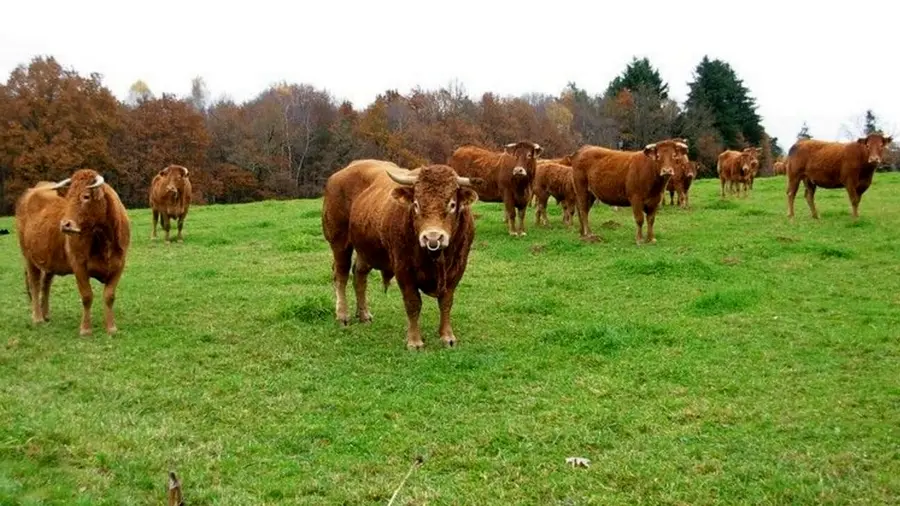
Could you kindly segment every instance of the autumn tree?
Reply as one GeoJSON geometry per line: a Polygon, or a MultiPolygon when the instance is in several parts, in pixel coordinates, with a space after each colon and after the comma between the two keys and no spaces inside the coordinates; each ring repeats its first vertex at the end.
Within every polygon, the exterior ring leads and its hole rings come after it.
{"type": "Polygon", "coordinates": [[[152,92],[146,82],[142,80],[136,80],[129,88],[126,104],[133,107],[138,105],[141,101],[153,99],[154,97],[152,92]]]}

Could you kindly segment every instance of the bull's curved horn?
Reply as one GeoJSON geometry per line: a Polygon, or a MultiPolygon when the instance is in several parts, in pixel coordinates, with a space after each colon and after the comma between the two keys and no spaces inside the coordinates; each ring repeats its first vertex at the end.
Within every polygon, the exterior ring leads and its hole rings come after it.
{"type": "Polygon", "coordinates": [[[67,187],[71,182],[71,178],[68,178],[54,184],[51,186],[46,187],[46,189],[51,190],[56,190],[67,187]]]}
{"type": "Polygon", "coordinates": [[[418,178],[413,175],[404,175],[396,174],[388,170],[385,171],[391,179],[398,184],[406,186],[410,186],[415,184],[418,178]]]}
{"type": "Polygon", "coordinates": [[[675,142],[676,146],[680,147],[685,150],[687,150],[689,149],[687,144],[682,142],[675,142]]]}
{"type": "Polygon", "coordinates": [[[473,184],[470,178],[457,176],[457,184],[461,187],[468,187],[473,186],[473,184]]]}
{"type": "Polygon", "coordinates": [[[646,145],[644,149],[647,150],[651,150],[656,149],[656,143],[652,143],[647,145],[646,145]]]}
{"type": "Polygon", "coordinates": [[[189,173],[189,170],[185,167],[181,166],[180,169],[181,169],[183,173],[183,177],[188,177],[189,173]]]}
{"type": "Polygon", "coordinates": [[[507,148],[512,148],[516,147],[517,143],[515,142],[511,143],[508,144],[504,146],[507,148]]]}
{"type": "Polygon", "coordinates": [[[537,150],[541,150],[543,148],[537,143],[532,143],[533,145],[533,149],[537,150]]]}
{"type": "Polygon", "coordinates": [[[95,181],[91,184],[86,187],[88,188],[96,188],[104,184],[105,180],[103,176],[98,174],[95,179],[95,181]]]}

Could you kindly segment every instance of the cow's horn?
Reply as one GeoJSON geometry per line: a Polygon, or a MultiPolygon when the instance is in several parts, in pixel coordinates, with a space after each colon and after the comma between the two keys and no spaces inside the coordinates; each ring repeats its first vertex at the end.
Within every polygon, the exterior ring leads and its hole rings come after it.
{"type": "Polygon", "coordinates": [[[460,187],[468,187],[472,186],[472,182],[471,182],[470,178],[457,176],[457,182],[460,187]]]}
{"type": "Polygon", "coordinates": [[[189,173],[188,169],[184,167],[180,167],[183,172],[183,177],[188,177],[189,173]]]}
{"type": "Polygon", "coordinates": [[[93,184],[87,186],[87,188],[96,188],[104,184],[104,180],[103,176],[98,174],[93,184]]]}
{"type": "Polygon", "coordinates": [[[510,143],[505,146],[507,148],[513,148],[518,144],[514,142],[512,143],[510,143]]]}
{"type": "Polygon", "coordinates": [[[70,183],[71,182],[71,178],[67,178],[53,185],[54,186],[47,187],[48,190],[55,190],[67,187],[70,183]]]}
{"type": "Polygon", "coordinates": [[[645,149],[650,150],[655,149],[656,147],[656,143],[652,143],[645,146],[645,149]]]}
{"type": "Polygon", "coordinates": [[[677,146],[682,148],[686,150],[688,149],[688,145],[682,142],[676,142],[676,144],[677,146]]]}
{"type": "Polygon", "coordinates": [[[538,150],[542,149],[541,148],[541,146],[537,143],[532,143],[533,145],[533,149],[538,150]]]}
{"type": "Polygon", "coordinates": [[[387,173],[392,180],[397,183],[401,185],[410,186],[415,184],[417,180],[417,177],[413,175],[404,175],[396,174],[388,170],[386,170],[387,173]]]}

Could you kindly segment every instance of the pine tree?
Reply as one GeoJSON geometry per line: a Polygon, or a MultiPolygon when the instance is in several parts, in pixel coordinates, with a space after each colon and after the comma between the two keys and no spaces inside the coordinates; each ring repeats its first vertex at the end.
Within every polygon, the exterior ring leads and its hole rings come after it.
{"type": "Polygon", "coordinates": [[[668,84],[663,81],[657,69],[652,66],[647,58],[637,59],[635,56],[626,67],[622,74],[616,77],[609,85],[606,92],[606,98],[615,98],[621,91],[626,89],[636,93],[639,90],[648,90],[657,97],[660,102],[668,98],[668,84]]]}
{"type": "Polygon", "coordinates": [[[809,128],[806,122],[804,121],[800,131],[797,135],[797,139],[800,140],[811,139],[812,137],[809,132],[809,128]]]}
{"type": "Polygon", "coordinates": [[[690,90],[686,104],[686,114],[689,116],[696,111],[705,108],[713,115],[715,127],[727,148],[740,149],[748,145],[759,146],[765,133],[758,114],[755,99],[751,97],[749,91],[728,63],[721,60],[711,60],[705,56],[696,68],[694,81],[689,84],[690,90]]]}
{"type": "Polygon", "coordinates": [[[868,109],[865,114],[865,122],[864,131],[865,135],[868,135],[879,132],[880,130],[877,124],[877,118],[872,110],[868,109]]]}

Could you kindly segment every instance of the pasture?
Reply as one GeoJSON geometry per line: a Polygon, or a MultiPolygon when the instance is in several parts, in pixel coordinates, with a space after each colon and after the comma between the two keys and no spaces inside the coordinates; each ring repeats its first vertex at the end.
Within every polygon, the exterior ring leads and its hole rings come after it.
{"type": "Polygon", "coordinates": [[[319,199],[193,208],[185,224],[185,244],[150,243],[150,210],[132,209],[133,243],[115,307],[120,333],[111,338],[102,331],[102,301],[94,299],[94,337],[78,338],[80,303],[73,276],[57,278],[52,292],[50,324],[32,327],[12,217],[0,219],[13,233],[0,240],[0,505],[164,504],[167,470],[179,473],[188,505],[386,504],[416,458],[422,457],[394,504],[898,504],[900,491],[900,174],[877,174],[854,224],[844,190],[818,191],[819,221],[811,220],[801,194],[794,223],[787,221],[783,177],[758,179],[750,198],[720,200],[718,180],[700,180],[691,188],[691,211],[666,206],[657,218],[657,245],[635,246],[632,211],[595,205],[591,226],[604,242],[587,244],[561,226],[560,208],[550,203],[550,229],[537,228],[529,207],[526,238],[508,237],[498,204],[476,203],[477,232],[467,272],[456,295],[453,321],[459,347],[445,350],[437,339],[437,301],[423,296],[424,352],[405,350],[405,312],[395,283],[385,295],[374,272],[369,287],[374,323],[341,328],[335,323],[330,253],[321,233],[319,199]],[[590,468],[573,468],[564,462],[570,456],[590,458],[590,468]]]}

